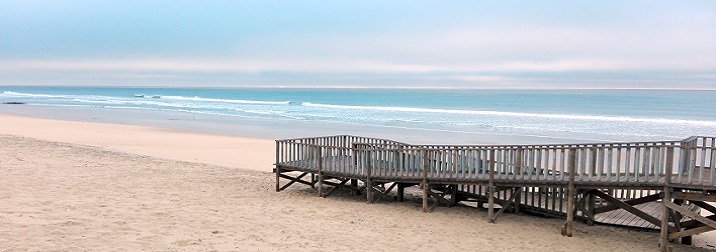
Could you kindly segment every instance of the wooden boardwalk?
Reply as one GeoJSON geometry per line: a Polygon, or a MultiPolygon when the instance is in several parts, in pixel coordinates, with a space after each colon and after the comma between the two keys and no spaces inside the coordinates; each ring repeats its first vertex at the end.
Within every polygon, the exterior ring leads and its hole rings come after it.
{"type": "Polygon", "coordinates": [[[396,189],[397,199],[402,200],[405,188],[419,185],[423,193],[423,210],[427,212],[440,205],[454,205],[460,202],[477,202],[478,207],[487,204],[489,220],[494,223],[502,212],[526,212],[566,218],[563,235],[572,236],[572,222],[575,218],[584,220],[591,226],[594,222],[662,230],[662,244],[695,234],[716,229],[716,209],[707,203],[716,201],[716,173],[712,172],[716,162],[716,137],[693,137],[680,141],[546,145],[504,145],[482,146],[412,145],[389,140],[351,136],[328,136],[324,137],[276,140],[276,190],[280,191],[296,183],[317,187],[320,196],[327,196],[339,189],[347,189],[356,194],[364,193],[370,203],[396,189]],[[701,217],[695,211],[709,211],[711,216],[701,217]],[[281,184],[282,179],[288,183],[281,184]]]}

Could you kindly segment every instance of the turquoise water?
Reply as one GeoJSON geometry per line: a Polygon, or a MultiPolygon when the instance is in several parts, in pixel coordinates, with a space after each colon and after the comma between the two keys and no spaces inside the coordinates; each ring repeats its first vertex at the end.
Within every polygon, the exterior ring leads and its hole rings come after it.
{"type": "MultiPolygon", "coordinates": [[[[419,130],[428,135],[432,132],[449,132],[457,134],[489,134],[611,141],[625,141],[679,139],[694,135],[716,135],[716,91],[634,90],[435,90],[413,89],[220,89],[158,88],[97,88],[75,87],[0,87],[0,103],[19,102],[28,104],[21,106],[90,108],[94,111],[111,110],[145,115],[147,111],[198,115],[208,121],[218,118],[230,118],[234,123],[244,119],[257,119],[269,121],[295,122],[310,127],[311,123],[329,124],[334,123],[397,130],[419,130]]],[[[209,122],[204,130],[211,131],[209,122]]]]}

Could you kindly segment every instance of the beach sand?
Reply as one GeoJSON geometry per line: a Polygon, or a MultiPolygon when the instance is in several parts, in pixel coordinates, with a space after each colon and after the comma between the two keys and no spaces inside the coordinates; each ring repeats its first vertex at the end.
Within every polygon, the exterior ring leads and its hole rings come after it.
{"type": "MultiPolygon", "coordinates": [[[[409,196],[407,202],[382,201],[369,206],[362,196],[353,196],[343,193],[326,198],[319,198],[313,189],[299,184],[279,193],[274,191],[274,176],[271,172],[275,155],[274,140],[195,133],[136,126],[40,119],[0,114],[0,251],[74,251],[79,250],[102,251],[295,251],[345,251],[364,250],[387,251],[449,251],[460,250],[485,251],[657,251],[658,233],[606,226],[587,226],[577,221],[574,237],[568,238],[558,234],[564,220],[509,214],[502,215],[496,224],[488,224],[486,211],[468,207],[437,208],[433,213],[420,212],[420,198],[409,196]]],[[[674,244],[676,251],[707,251],[698,248],[674,244]]]]}

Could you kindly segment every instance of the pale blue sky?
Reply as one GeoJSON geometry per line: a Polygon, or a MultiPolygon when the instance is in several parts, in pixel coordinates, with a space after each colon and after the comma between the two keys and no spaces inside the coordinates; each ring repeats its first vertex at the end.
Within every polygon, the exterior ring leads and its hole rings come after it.
{"type": "Polygon", "coordinates": [[[522,88],[606,87],[633,88],[716,88],[716,1],[77,1],[56,1],[0,0],[0,85],[191,86],[332,86],[522,88]]]}

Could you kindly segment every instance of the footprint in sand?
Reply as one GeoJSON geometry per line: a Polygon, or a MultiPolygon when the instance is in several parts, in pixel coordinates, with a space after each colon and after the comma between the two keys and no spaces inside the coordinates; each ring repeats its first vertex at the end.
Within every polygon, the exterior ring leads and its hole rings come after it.
{"type": "Polygon", "coordinates": [[[66,221],[61,224],[61,226],[82,226],[83,224],[79,222],[75,221],[66,221]]]}
{"type": "Polygon", "coordinates": [[[174,242],[174,244],[178,246],[183,247],[194,245],[198,245],[201,243],[201,239],[190,239],[186,240],[182,240],[174,242]]]}

